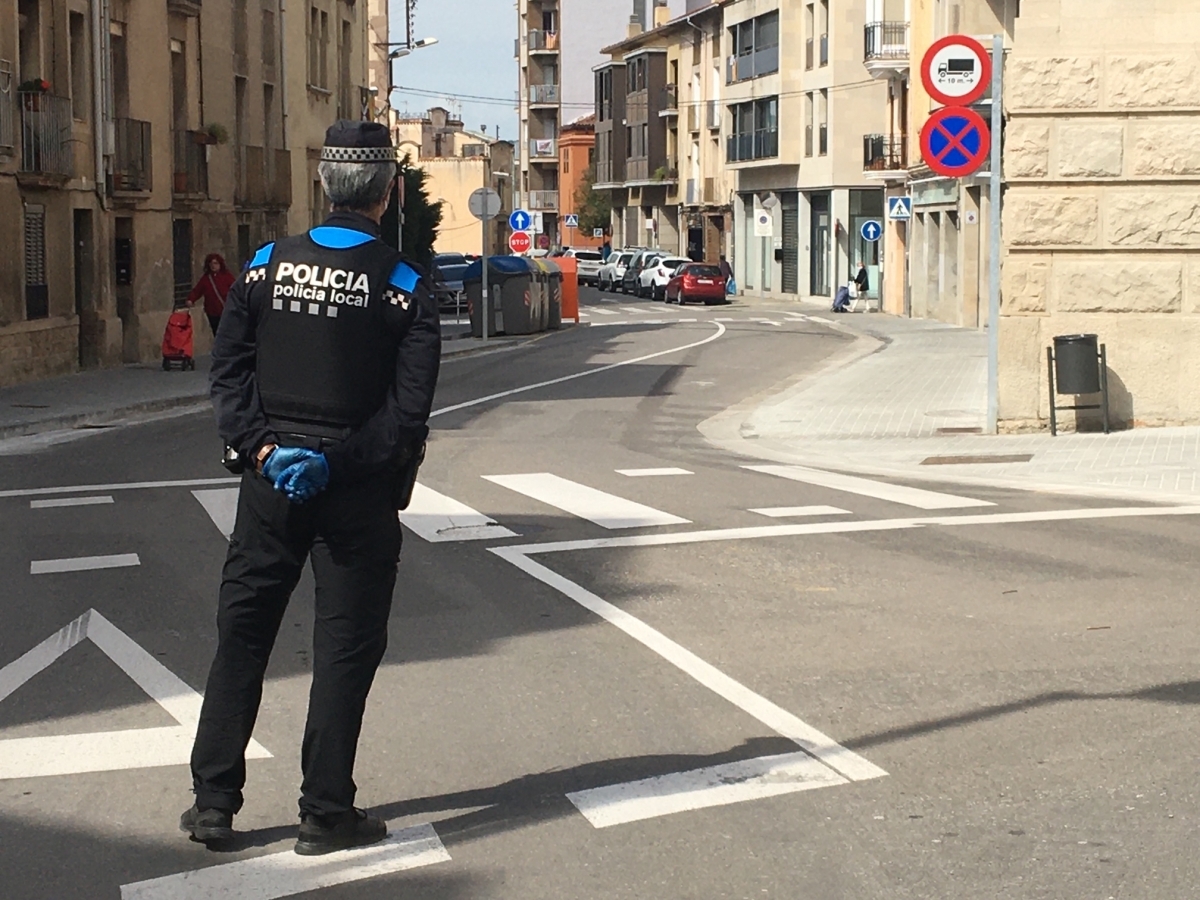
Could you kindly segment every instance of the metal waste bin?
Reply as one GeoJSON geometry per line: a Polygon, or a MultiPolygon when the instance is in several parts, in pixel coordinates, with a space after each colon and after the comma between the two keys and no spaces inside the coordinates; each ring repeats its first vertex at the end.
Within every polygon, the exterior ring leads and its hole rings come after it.
{"type": "Polygon", "coordinates": [[[1065,410],[1098,410],[1102,412],[1104,434],[1110,433],[1106,345],[1098,343],[1098,336],[1094,334],[1055,335],[1052,348],[1047,347],[1047,375],[1049,382],[1049,406],[1051,436],[1057,435],[1057,412],[1065,410]],[[1057,406],[1057,395],[1080,395],[1101,393],[1101,403],[1093,404],[1057,406]]]}
{"type": "Polygon", "coordinates": [[[1053,339],[1054,347],[1055,373],[1058,394],[1092,394],[1101,392],[1098,339],[1096,334],[1057,335],[1053,339]]]}
{"type": "MultiPolygon", "coordinates": [[[[529,334],[527,299],[532,275],[529,264],[524,258],[512,256],[489,257],[489,303],[488,334],[529,334]]],[[[472,337],[482,337],[483,318],[480,314],[482,302],[482,262],[476,259],[464,272],[464,285],[468,296],[472,337]]]]}
{"type": "Polygon", "coordinates": [[[551,330],[561,329],[562,312],[563,272],[557,260],[539,260],[546,281],[545,288],[546,304],[543,311],[543,319],[544,327],[551,330]]]}

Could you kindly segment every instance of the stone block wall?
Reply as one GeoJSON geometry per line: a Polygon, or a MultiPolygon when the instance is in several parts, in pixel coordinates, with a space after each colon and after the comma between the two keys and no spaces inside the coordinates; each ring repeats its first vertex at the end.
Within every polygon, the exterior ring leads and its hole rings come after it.
{"type": "Polygon", "coordinates": [[[1200,424],[1200,332],[1200,47],[1193,36],[1200,32],[1200,4],[1192,0],[1166,0],[1144,5],[1112,0],[1024,0],[1006,70],[1005,199],[999,414],[1003,431],[1048,427],[1048,401],[1045,349],[1057,334],[1095,332],[1107,344],[1115,413],[1123,425],[1200,424]]]}

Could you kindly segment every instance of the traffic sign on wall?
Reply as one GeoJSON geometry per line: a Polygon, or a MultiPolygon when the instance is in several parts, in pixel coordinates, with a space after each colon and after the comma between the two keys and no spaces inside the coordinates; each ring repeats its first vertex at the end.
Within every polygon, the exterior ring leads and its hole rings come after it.
{"type": "Polygon", "coordinates": [[[921,145],[923,160],[937,174],[952,178],[965,177],[976,172],[987,158],[991,147],[989,129],[982,117],[969,108],[952,106],[940,109],[931,115],[921,132],[921,145]]]}

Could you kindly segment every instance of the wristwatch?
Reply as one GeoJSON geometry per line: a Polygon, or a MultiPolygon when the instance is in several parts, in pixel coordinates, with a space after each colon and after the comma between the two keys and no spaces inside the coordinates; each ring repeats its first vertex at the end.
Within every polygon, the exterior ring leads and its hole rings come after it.
{"type": "Polygon", "coordinates": [[[271,454],[277,449],[277,445],[273,443],[267,443],[260,448],[255,457],[255,471],[262,475],[264,464],[271,454]]]}

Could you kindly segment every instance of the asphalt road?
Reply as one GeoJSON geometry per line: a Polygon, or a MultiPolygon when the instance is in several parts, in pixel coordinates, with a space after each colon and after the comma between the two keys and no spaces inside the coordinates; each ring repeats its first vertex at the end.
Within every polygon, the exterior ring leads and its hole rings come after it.
{"type": "Polygon", "coordinates": [[[740,308],[683,308],[587,293],[585,327],[445,364],[419,503],[410,513],[388,652],[369,705],[358,763],[359,802],[391,819],[398,840],[303,869],[291,853],[311,640],[312,580],[303,580],[285,620],[269,673],[237,849],[214,854],[177,832],[178,814],[190,803],[187,728],[215,646],[214,613],[231,495],[210,418],[195,415],[113,430],[0,461],[0,897],[64,900],[310,897],[316,900],[488,900],[782,898],[1194,898],[1199,877],[1195,779],[1200,697],[1193,593],[1200,528],[1193,514],[1005,490],[829,478],[828,473],[745,469],[770,463],[711,447],[696,429],[703,420],[831,361],[848,339],[809,317],[740,308]]]}

